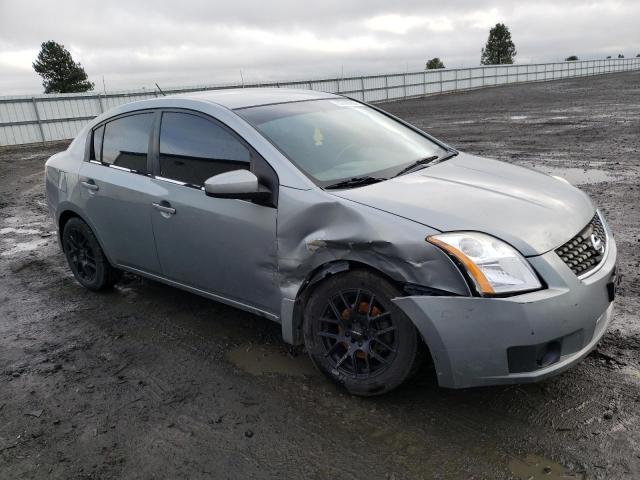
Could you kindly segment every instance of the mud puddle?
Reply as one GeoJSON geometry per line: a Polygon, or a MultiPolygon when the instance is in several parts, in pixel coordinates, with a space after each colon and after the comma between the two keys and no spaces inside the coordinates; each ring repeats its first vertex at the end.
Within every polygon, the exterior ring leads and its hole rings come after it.
{"type": "Polygon", "coordinates": [[[53,236],[54,232],[33,228],[34,225],[42,227],[41,223],[36,224],[32,223],[25,225],[13,225],[9,221],[11,217],[8,219],[4,219],[2,223],[12,225],[1,228],[0,229],[0,256],[9,257],[28,252],[32,252],[41,248],[45,245],[49,243],[49,237],[53,236]]]}
{"type": "Polygon", "coordinates": [[[269,375],[273,374],[296,377],[302,377],[318,374],[311,362],[306,354],[301,354],[294,356],[288,354],[282,351],[282,348],[271,345],[248,345],[244,344],[228,352],[226,355],[227,360],[245,372],[255,376],[269,375]]]}
{"type": "Polygon", "coordinates": [[[581,473],[571,472],[559,463],[546,459],[537,455],[529,454],[522,458],[514,458],[509,463],[509,468],[516,479],[521,480],[552,480],[569,479],[582,480],[586,477],[581,473]]]}

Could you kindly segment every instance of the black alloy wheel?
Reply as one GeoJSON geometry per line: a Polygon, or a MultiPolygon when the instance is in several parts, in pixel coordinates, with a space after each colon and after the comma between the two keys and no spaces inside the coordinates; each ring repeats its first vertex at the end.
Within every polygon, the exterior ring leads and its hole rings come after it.
{"type": "Polygon", "coordinates": [[[71,271],[78,282],[83,286],[91,290],[102,290],[112,286],[122,277],[122,271],[111,266],[106,257],[99,243],[91,229],[80,217],[73,217],[64,224],[62,235],[62,247],[71,271]]]}
{"type": "Polygon", "coordinates": [[[334,382],[342,386],[354,395],[367,396],[383,394],[397,387],[416,372],[426,357],[426,350],[416,328],[406,314],[393,303],[392,299],[402,296],[402,292],[385,278],[367,270],[354,270],[336,274],[320,282],[314,289],[305,304],[303,325],[305,346],[315,366],[334,382]]]}

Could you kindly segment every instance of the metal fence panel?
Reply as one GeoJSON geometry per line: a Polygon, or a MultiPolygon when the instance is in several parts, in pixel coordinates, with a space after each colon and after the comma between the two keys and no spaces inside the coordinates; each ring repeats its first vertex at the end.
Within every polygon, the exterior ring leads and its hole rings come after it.
{"type": "MultiPolygon", "coordinates": [[[[343,94],[365,102],[384,102],[407,98],[516,83],[553,80],[565,78],[625,71],[640,70],[640,58],[610,59],[534,64],[487,66],[476,66],[468,68],[435,70],[323,79],[298,80],[286,82],[272,82],[214,85],[166,89],[167,94],[226,88],[259,87],[271,87],[307,89],[343,94]]],[[[157,97],[159,92],[142,90],[101,93],[69,94],[0,97],[0,146],[39,142],[73,138],[86,122],[105,111],[125,103],[157,97]]]]}

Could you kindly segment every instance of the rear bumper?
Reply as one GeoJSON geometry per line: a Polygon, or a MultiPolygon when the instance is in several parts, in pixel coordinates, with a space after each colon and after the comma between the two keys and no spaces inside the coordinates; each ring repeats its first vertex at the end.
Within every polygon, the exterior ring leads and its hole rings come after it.
{"type": "Polygon", "coordinates": [[[440,386],[451,388],[530,382],[541,380],[560,373],[578,362],[592,350],[604,334],[613,316],[613,303],[610,295],[611,283],[615,281],[615,269],[617,253],[614,238],[610,235],[610,247],[603,265],[594,275],[579,280],[553,251],[537,257],[528,258],[532,265],[545,280],[549,288],[540,291],[504,298],[410,296],[394,299],[395,303],[411,318],[430,348],[440,386]]]}

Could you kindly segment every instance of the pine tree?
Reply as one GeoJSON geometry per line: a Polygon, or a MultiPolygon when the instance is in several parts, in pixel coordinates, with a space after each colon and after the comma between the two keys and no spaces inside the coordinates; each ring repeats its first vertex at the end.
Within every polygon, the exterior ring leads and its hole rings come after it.
{"type": "Polygon", "coordinates": [[[426,63],[426,68],[427,70],[436,69],[441,69],[446,68],[444,64],[438,57],[435,57],[431,59],[426,63]]]}
{"type": "Polygon", "coordinates": [[[498,23],[490,30],[488,39],[486,45],[482,50],[481,59],[481,64],[488,65],[512,64],[517,53],[508,28],[506,25],[498,23]]]}
{"type": "Polygon", "coordinates": [[[70,53],[64,46],[53,41],[42,42],[40,51],[36,60],[32,65],[34,69],[43,79],[43,85],[45,93],[58,93],[85,92],[93,89],[94,83],[90,82],[84,69],[81,64],[74,61],[70,53]]]}

